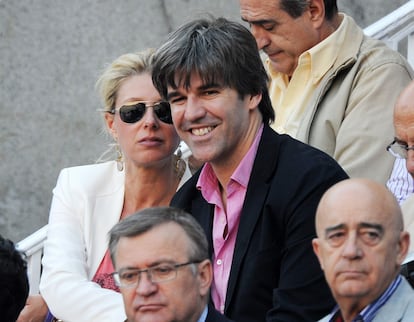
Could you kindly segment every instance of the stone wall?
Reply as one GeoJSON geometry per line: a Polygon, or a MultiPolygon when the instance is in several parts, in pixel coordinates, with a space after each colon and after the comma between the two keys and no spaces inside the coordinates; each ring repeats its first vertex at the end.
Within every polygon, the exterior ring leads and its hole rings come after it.
{"type": "MultiPolygon", "coordinates": [[[[105,65],[121,54],[159,45],[165,35],[182,23],[206,11],[239,20],[238,0],[125,0],[121,1],[99,0],[73,0],[69,1],[31,0],[20,1],[0,0],[0,118],[2,122],[0,129],[0,234],[17,241],[30,234],[47,223],[52,191],[61,168],[93,162],[104,152],[108,141],[103,132],[101,117],[96,111],[101,106],[93,84],[105,65]]],[[[354,16],[363,28],[407,1],[351,0],[339,0],[340,9],[354,16]]]]}

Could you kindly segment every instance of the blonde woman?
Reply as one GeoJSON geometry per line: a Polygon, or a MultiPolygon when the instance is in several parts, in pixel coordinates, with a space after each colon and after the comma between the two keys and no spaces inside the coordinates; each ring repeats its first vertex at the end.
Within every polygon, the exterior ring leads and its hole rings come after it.
{"type": "Polygon", "coordinates": [[[183,161],[174,153],[179,145],[180,140],[173,126],[169,103],[162,100],[151,80],[152,62],[152,50],[123,55],[118,58],[107,68],[99,79],[97,85],[104,103],[104,120],[110,134],[114,139],[118,155],[115,161],[64,169],[61,171],[55,188],[50,212],[48,236],[44,247],[43,270],[40,286],[40,291],[53,317],[67,321],[122,321],[126,319],[122,298],[112,278],[113,267],[108,252],[107,234],[114,224],[123,218],[143,208],[169,205],[171,198],[184,181],[190,177],[190,172],[183,161]]]}

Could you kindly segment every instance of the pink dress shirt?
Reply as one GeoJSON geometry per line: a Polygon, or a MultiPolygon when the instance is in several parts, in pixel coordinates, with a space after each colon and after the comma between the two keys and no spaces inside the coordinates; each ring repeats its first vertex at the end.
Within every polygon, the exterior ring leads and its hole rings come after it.
{"type": "Polygon", "coordinates": [[[206,163],[200,174],[197,184],[197,188],[201,191],[203,198],[209,203],[214,205],[214,213],[212,237],[213,237],[213,263],[214,279],[212,284],[211,293],[213,302],[217,310],[223,313],[224,311],[227,286],[231,268],[237,233],[240,220],[240,216],[249,180],[263,129],[263,124],[258,131],[252,145],[232,175],[226,188],[227,194],[227,208],[225,210],[221,197],[218,180],[209,163],[206,163]]]}

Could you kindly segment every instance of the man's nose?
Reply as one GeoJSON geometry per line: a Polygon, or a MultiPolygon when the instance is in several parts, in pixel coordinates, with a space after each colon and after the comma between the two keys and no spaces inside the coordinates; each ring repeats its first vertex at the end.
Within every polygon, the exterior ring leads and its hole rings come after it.
{"type": "Polygon", "coordinates": [[[268,36],[268,32],[263,29],[262,27],[254,25],[251,25],[251,32],[253,35],[256,41],[258,49],[261,50],[269,45],[270,41],[269,37],[268,36]]]}
{"type": "Polygon", "coordinates": [[[360,243],[360,241],[357,236],[356,234],[350,234],[344,244],[342,255],[347,258],[350,259],[354,259],[362,257],[363,253],[360,243]]]}
{"type": "Polygon", "coordinates": [[[185,118],[190,121],[194,121],[198,119],[201,119],[205,114],[206,113],[203,100],[198,97],[195,95],[189,95],[187,98],[187,105],[185,109],[185,118]]]}
{"type": "Polygon", "coordinates": [[[148,296],[155,292],[157,289],[157,284],[151,281],[150,274],[148,271],[144,271],[146,272],[141,272],[136,286],[136,293],[142,296],[148,296]]]}
{"type": "Polygon", "coordinates": [[[408,150],[407,153],[406,166],[409,173],[414,177],[414,150],[408,150]]]}

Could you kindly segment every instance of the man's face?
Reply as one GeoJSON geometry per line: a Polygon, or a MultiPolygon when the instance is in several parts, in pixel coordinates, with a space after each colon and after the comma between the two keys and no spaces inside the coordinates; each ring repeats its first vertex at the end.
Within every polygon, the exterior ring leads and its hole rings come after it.
{"type": "Polygon", "coordinates": [[[191,78],[191,86],[187,88],[180,86],[176,89],[168,87],[168,99],[171,105],[173,121],[179,135],[189,147],[197,160],[214,164],[228,164],[230,160],[239,161],[249,148],[248,142],[257,134],[252,128],[252,118],[262,118],[257,106],[261,100],[261,95],[253,96],[247,95],[242,99],[235,90],[215,84],[204,84],[198,75],[194,74],[191,78]]]}
{"type": "MultiPolygon", "coordinates": [[[[406,99],[410,101],[405,101],[405,97],[399,99],[400,106],[396,107],[394,115],[394,120],[395,136],[398,143],[403,146],[413,146],[414,144],[414,95],[409,96],[407,95],[406,99]]],[[[414,150],[408,150],[408,155],[406,163],[407,169],[410,174],[414,177],[414,150]]]]}
{"type": "MultiPolygon", "coordinates": [[[[209,261],[205,261],[200,264],[194,264],[198,272],[193,272],[192,264],[178,267],[176,278],[165,282],[155,283],[150,280],[148,273],[141,273],[139,281],[136,285],[130,288],[120,287],[124,302],[126,314],[129,322],[167,322],[171,321],[196,322],[206,303],[201,297],[207,297],[211,280],[205,270],[211,269],[209,261]]],[[[122,237],[119,241],[116,251],[115,262],[117,273],[126,269],[138,269],[142,270],[163,264],[180,264],[189,262],[189,239],[182,228],[175,223],[167,223],[156,227],[141,235],[134,237],[122,237]]]]}
{"type": "Polygon", "coordinates": [[[246,21],[250,25],[251,31],[256,40],[259,50],[263,50],[268,56],[271,62],[272,69],[287,75],[291,77],[298,63],[298,59],[301,54],[315,45],[319,42],[318,34],[315,23],[312,19],[308,9],[301,17],[293,18],[279,7],[280,0],[271,1],[259,0],[240,0],[240,12],[242,20],[246,21]]]}
{"type": "Polygon", "coordinates": [[[379,197],[351,187],[343,191],[336,196],[325,200],[322,208],[318,210],[317,221],[317,230],[318,238],[313,240],[313,245],[328,283],[337,302],[348,298],[357,300],[363,308],[377,298],[388,286],[396,275],[404,257],[400,242],[401,234],[398,229],[395,220],[391,219],[389,208],[379,197]]]}

